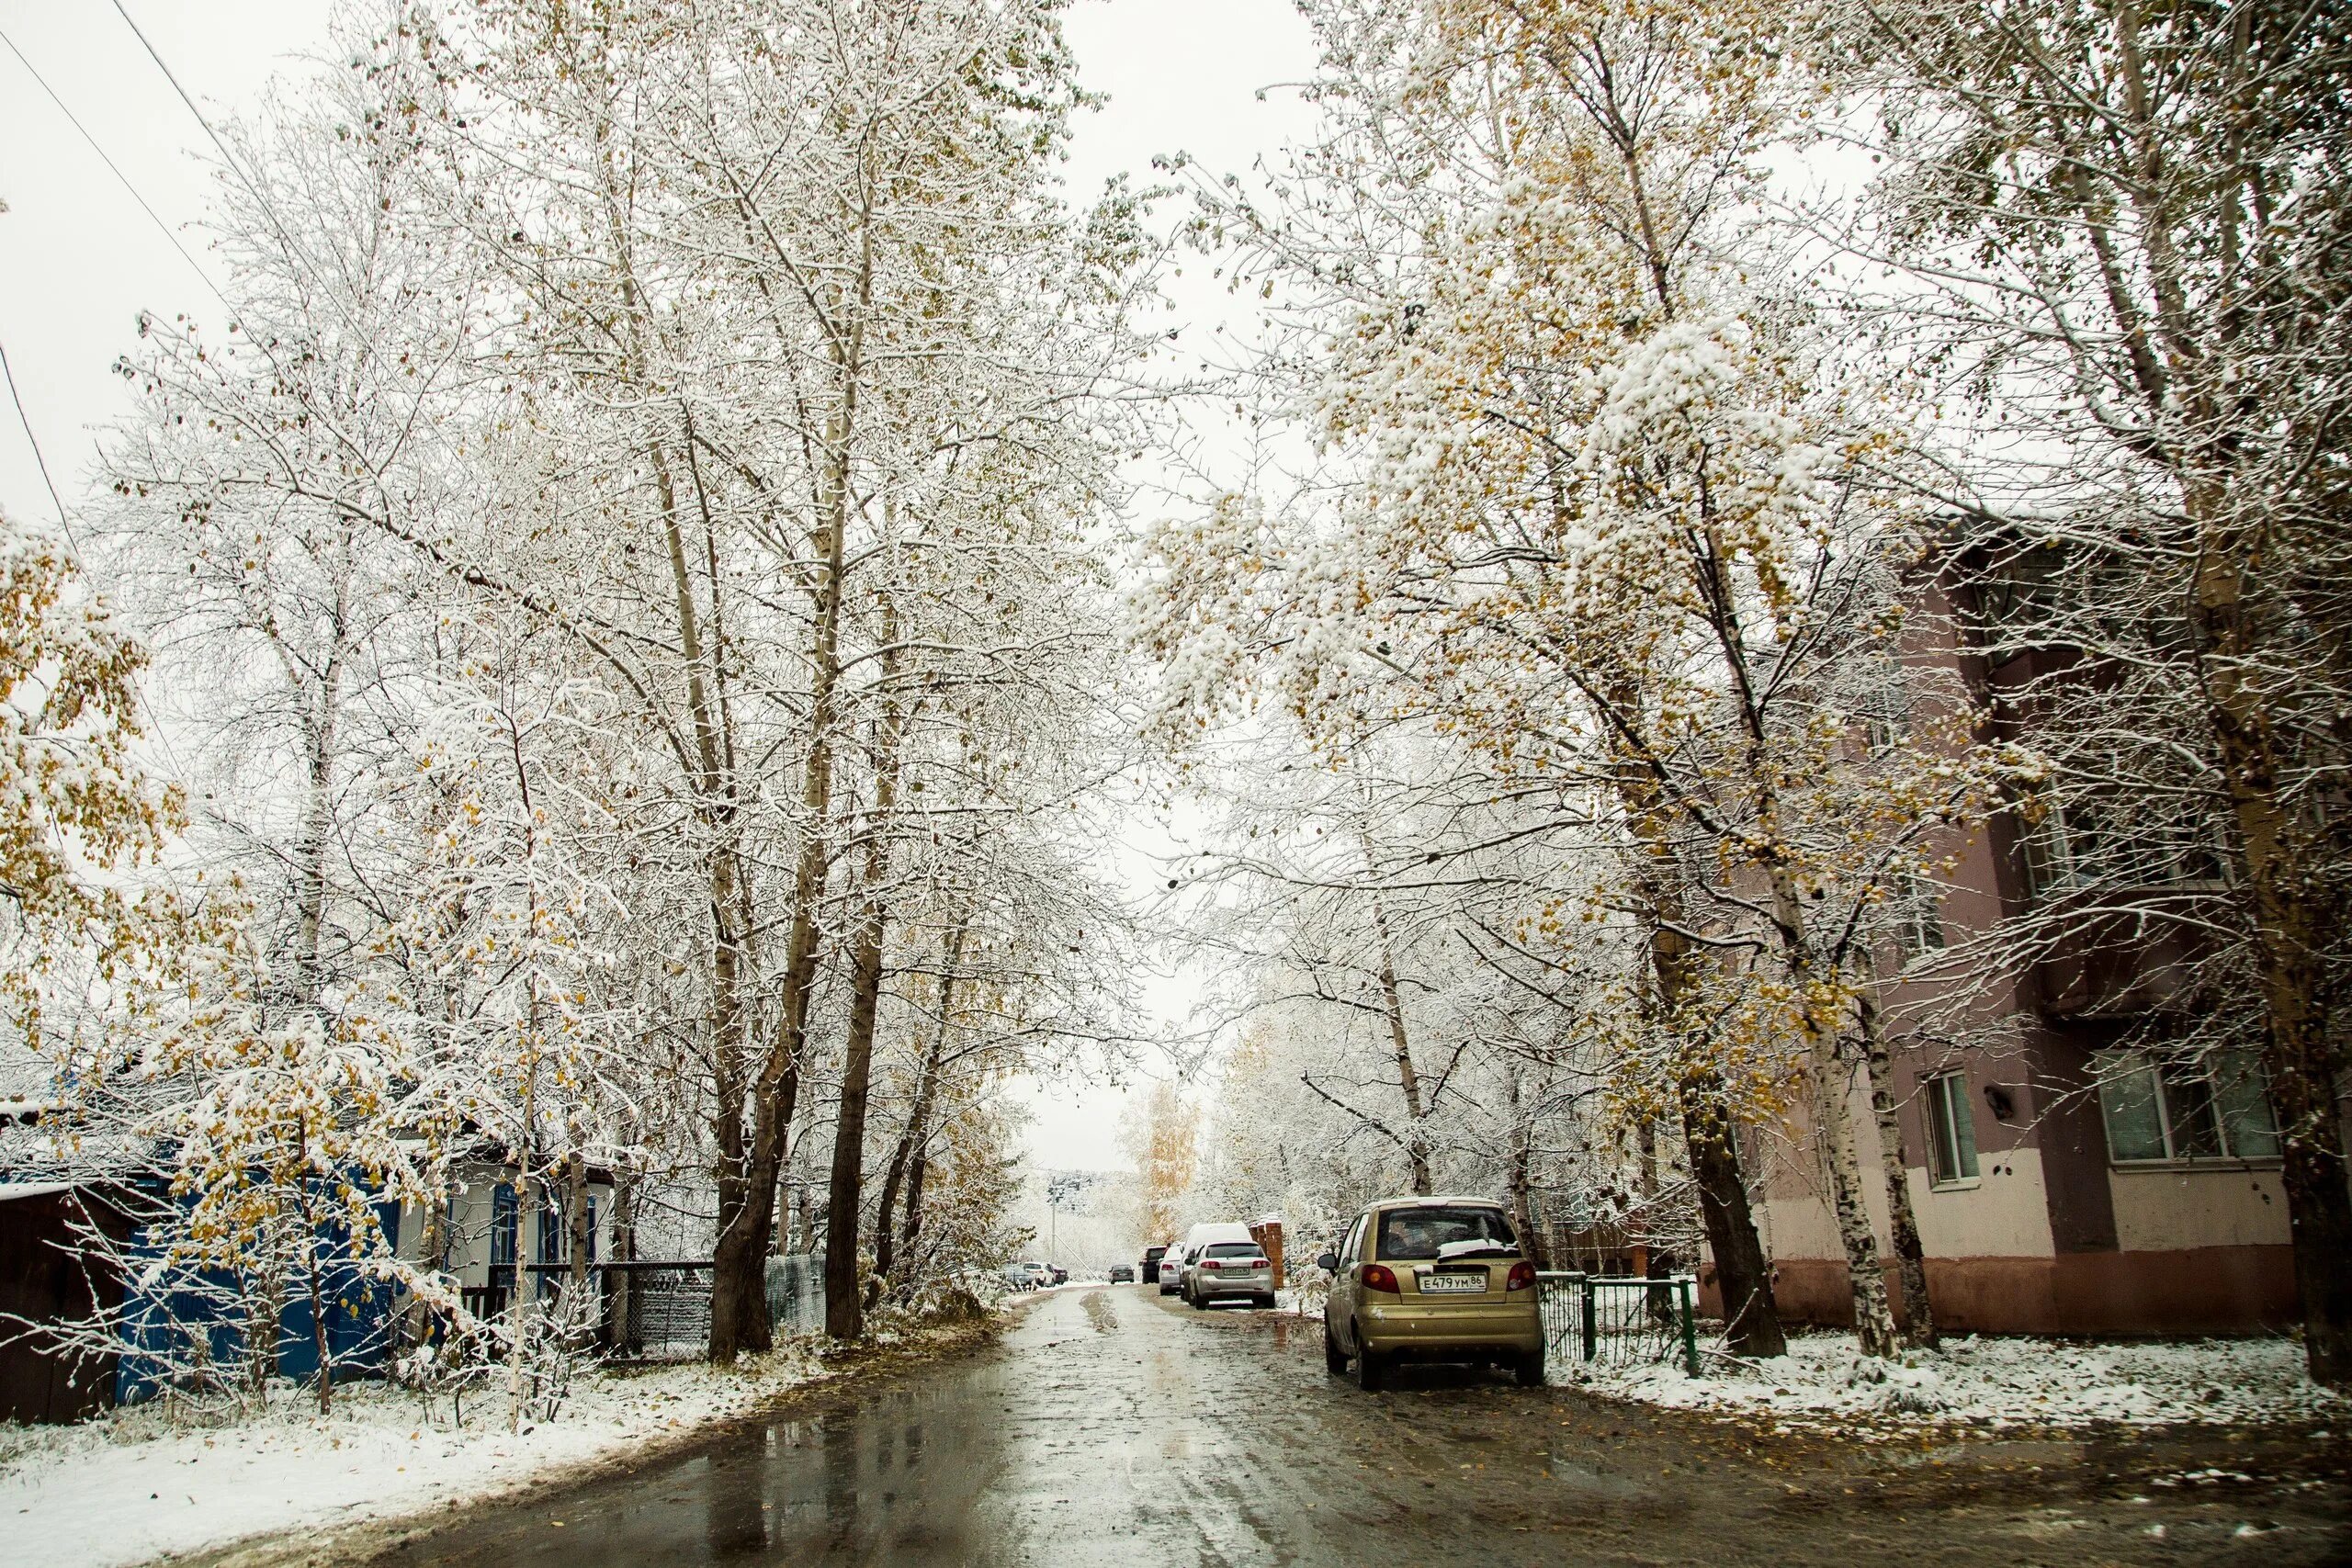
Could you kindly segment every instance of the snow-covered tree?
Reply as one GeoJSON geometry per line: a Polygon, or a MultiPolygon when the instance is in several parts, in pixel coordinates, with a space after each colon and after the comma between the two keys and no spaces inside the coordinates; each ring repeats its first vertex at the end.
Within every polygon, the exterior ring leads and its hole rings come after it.
{"type": "MultiPolygon", "coordinates": [[[[2332,11],[2031,4],[1988,17],[1915,4],[1833,7],[1827,59],[1854,96],[1840,124],[1883,163],[1859,213],[1825,215],[1822,232],[1854,261],[1853,321],[1941,400],[1944,468],[1919,486],[1944,515],[1989,656],[2037,655],[2002,714],[2048,755],[2049,773],[2022,807],[2043,851],[2071,841],[2064,920],[2153,925],[2194,953],[2193,976],[2149,1023],[2154,1048],[2187,1059],[2256,1039],[2278,1121],[2307,1354],[2315,1378],[2352,1379],[2352,1190],[2346,1180],[2339,1023],[2348,857],[2343,778],[2347,562],[2342,505],[2352,285],[2344,185],[2352,54],[2332,11]]],[[[2045,908],[1983,951],[1996,964],[2047,948],[2059,910],[2045,908]]]]}

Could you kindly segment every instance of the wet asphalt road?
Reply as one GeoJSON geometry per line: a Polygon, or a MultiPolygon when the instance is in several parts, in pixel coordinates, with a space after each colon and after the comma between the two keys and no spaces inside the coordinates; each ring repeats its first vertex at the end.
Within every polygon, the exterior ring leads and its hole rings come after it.
{"type": "Polygon", "coordinates": [[[1772,1438],[1724,1423],[1630,1410],[1560,1390],[1519,1391],[1498,1373],[1408,1370],[1392,1393],[1369,1397],[1323,1371],[1316,1325],[1229,1307],[1200,1314],[1136,1286],[1056,1293],[1023,1310],[996,1348],[920,1369],[832,1410],[732,1428],[698,1451],[467,1518],[374,1560],[448,1568],[645,1568],[672,1564],[1332,1564],[1399,1563],[1427,1568],[1516,1563],[2109,1563],[2249,1562],[2268,1568],[2352,1561],[2341,1439],[2198,1438],[2184,1443],[1991,1442],[1902,1449],[1772,1438]],[[2262,1480],[2166,1486],[2165,1478],[2228,1462],[2262,1480]]]}

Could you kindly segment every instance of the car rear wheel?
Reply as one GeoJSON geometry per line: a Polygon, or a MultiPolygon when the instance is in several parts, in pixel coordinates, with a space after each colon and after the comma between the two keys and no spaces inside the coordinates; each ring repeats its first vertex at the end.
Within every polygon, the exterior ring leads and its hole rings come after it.
{"type": "Polygon", "coordinates": [[[1517,1385],[1529,1388],[1544,1386],[1545,1382],[1544,1355],[1539,1350],[1517,1358],[1512,1365],[1517,1385]]]}
{"type": "Polygon", "coordinates": [[[1340,1349],[1327,1320],[1323,1338],[1327,1373],[1332,1376],[1340,1376],[1345,1374],[1348,1369],[1348,1358],[1340,1349]]]}
{"type": "Polygon", "coordinates": [[[1385,1384],[1389,1369],[1386,1359],[1376,1354],[1364,1345],[1359,1333],[1358,1337],[1359,1348],[1355,1359],[1355,1381],[1360,1390],[1368,1393],[1380,1392],[1385,1384]]]}
{"type": "Polygon", "coordinates": [[[1205,1311],[1209,1303],[1207,1299],[1195,1290],[1190,1297],[1191,1303],[1195,1310],[1205,1311]]]}

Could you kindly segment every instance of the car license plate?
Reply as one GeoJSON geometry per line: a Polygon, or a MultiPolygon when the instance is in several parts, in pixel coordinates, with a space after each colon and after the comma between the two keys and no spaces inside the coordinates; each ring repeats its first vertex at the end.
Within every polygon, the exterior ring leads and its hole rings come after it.
{"type": "Polygon", "coordinates": [[[1422,1275],[1419,1285],[1419,1293],[1483,1293],[1487,1288],[1487,1279],[1482,1271],[1478,1274],[1460,1273],[1434,1273],[1422,1275]]]}

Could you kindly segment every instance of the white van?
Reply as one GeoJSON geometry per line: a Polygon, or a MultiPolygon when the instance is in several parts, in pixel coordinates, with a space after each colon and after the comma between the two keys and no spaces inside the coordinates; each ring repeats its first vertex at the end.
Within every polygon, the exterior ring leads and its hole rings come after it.
{"type": "Polygon", "coordinates": [[[1196,1309],[1204,1309],[1212,1301],[1226,1297],[1243,1297],[1261,1306],[1272,1306],[1274,1299],[1271,1262],[1245,1224],[1235,1223],[1213,1223],[1192,1226],[1183,1239],[1178,1293],[1196,1309]]]}

